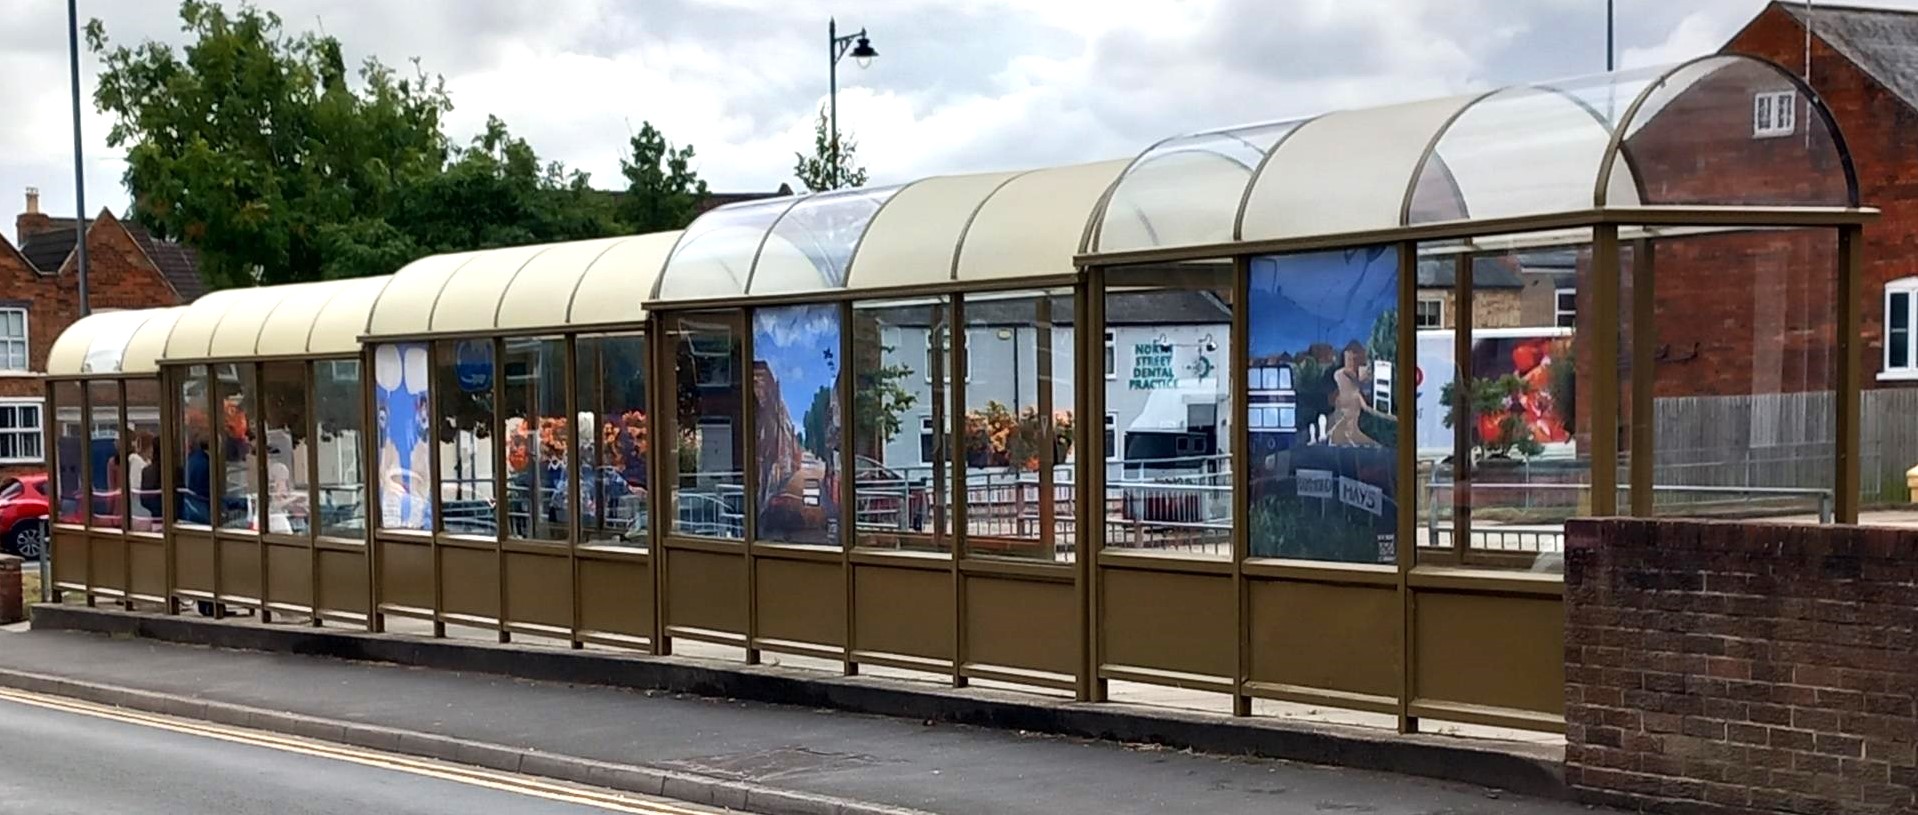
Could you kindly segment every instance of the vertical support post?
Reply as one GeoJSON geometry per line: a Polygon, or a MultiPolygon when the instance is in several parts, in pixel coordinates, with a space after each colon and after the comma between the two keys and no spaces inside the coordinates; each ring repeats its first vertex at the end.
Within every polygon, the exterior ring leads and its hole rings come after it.
{"type": "Polygon", "coordinates": [[[251,368],[253,373],[253,393],[247,395],[243,400],[247,415],[248,428],[260,428],[253,465],[254,475],[254,502],[251,521],[254,528],[251,540],[258,558],[258,610],[260,623],[271,622],[271,599],[269,566],[270,548],[267,540],[270,512],[269,469],[270,449],[266,443],[264,400],[266,380],[265,366],[256,361],[240,363],[251,368]]]}
{"type": "MultiPolygon", "coordinates": [[[[1451,406],[1454,420],[1453,486],[1451,496],[1453,511],[1451,558],[1462,564],[1470,547],[1472,531],[1473,483],[1476,468],[1473,456],[1476,422],[1471,397],[1475,375],[1473,368],[1474,257],[1468,250],[1454,257],[1454,321],[1455,404],[1451,406]]],[[[1416,276],[1416,259],[1411,273],[1416,276]]]]}
{"type": "Polygon", "coordinates": [[[1417,733],[1419,721],[1409,710],[1415,694],[1416,660],[1416,598],[1408,579],[1417,558],[1417,422],[1410,420],[1416,415],[1417,391],[1417,333],[1416,318],[1418,256],[1416,242],[1404,241],[1397,246],[1397,360],[1393,370],[1393,405],[1399,424],[1396,453],[1397,512],[1396,517],[1396,587],[1402,612],[1399,630],[1400,672],[1397,699],[1397,726],[1400,733],[1417,733]]]}
{"type": "MultiPolygon", "coordinates": [[[[177,522],[177,496],[176,467],[185,463],[178,460],[182,447],[179,435],[179,368],[162,367],[157,375],[157,381],[161,394],[159,406],[160,430],[150,465],[160,467],[162,549],[163,557],[163,598],[165,614],[178,615],[175,526],[177,522]]],[[[51,548],[50,536],[47,551],[43,551],[43,559],[51,548]]]]}
{"type": "MultiPolygon", "coordinates": [[[[1590,318],[1582,320],[1591,328],[1590,361],[1593,385],[1588,412],[1591,417],[1589,435],[1592,447],[1591,466],[1591,515],[1603,518],[1617,513],[1618,387],[1618,344],[1620,269],[1617,225],[1604,224],[1594,228],[1592,266],[1589,278],[1592,292],[1590,318]]],[[[1580,316],[1585,317],[1585,310],[1580,308],[1580,316]]]]}
{"type": "Polygon", "coordinates": [[[735,431],[735,438],[742,439],[741,469],[743,489],[742,502],[746,599],[745,663],[751,665],[759,664],[762,658],[757,645],[759,638],[757,576],[755,549],[758,521],[757,412],[757,381],[753,332],[754,309],[740,309],[731,319],[736,320],[739,341],[735,347],[740,357],[738,370],[746,372],[745,381],[741,383],[741,427],[735,431]]]}
{"type": "MultiPolygon", "coordinates": [[[[84,531],[82,542],[84,571],[81,583],[84,605],[90,608],[96,606],[95,593],[94,525],[93,521],[96,492],[93,470],[92,442],[93,438],[92,385],[91,380],[79,380],[79,388],[81,409],[78,419],[80,424],[81,490],[77,498],[81,503],[78,514],[84,531]]],[[[215,538],[215,597],[218,598],[218,542],[215,538]]]]}
{"type": "MultiPolygon", "coordinates": [[[[506,450],[511,440],[504,435],[505,380],[504,365],[505,342],[500,337],[487,340],[491,345],[492,379],[488,397],[491,408],[489,412],[489,432],[494,442],[491,446],[494,495],[496,579],[497,602],[496,607],[497,639],[501,643],[510,643],[509,582],[505,542],[509,536],[512,523],[512,504],[506,472],[506,450]]],[[[532,444],[537,451],[537,428],[533,428],[532,444]]],[[[535,516],[529,516],[529,526],[535,516]]]]}
{"type": "Polygon", "coordinates": [[[117,426],[115,431],[117,456],[120,462],[120,480],[115,510],[118,517],[118,526],[121,533],[118,544],[121,551],[122,580],[120,605],[126,612],[134,609],[133,588],[133,546],[131,538],[132,492],[138,485],[129,483],[129,461],[132,450],[129,430],[128,397],[129,388],[125,379],[115,381],[118,392],[117,426]]]}
{"type": "Polygon", "coordinates": [[[966,329],[964,294],[956,294],[951,297],[949,330],[951,383],[949,389],[951,401],[949,458],[953,474],[953,534],[950,564],[955,615],[954,648],[952,670],[952,685],[959,688],[967,685],[964,668],[969,650],[965,577],[962,568],[970,535],[968,453],[966,385],[969,357],[969,338],[966,329]]]}
{"type": "Polygon", "coordinates": [[[1087,279],[1083,275],[1071,290],[1074,301],[1072,332],[1073,374],[1074,444],[1072,498],[1073,522],[1072,550],[1074,563],[1075,607],[1079,614],[1075,623],[1078,645],[1075,673],[1075,700],[1090,701],[1093,695],[1094,675],[1091,662],[1090,591],[1092,580],[1092,559],[1087,548],[1093,526],[1088,489],[1094,464],[1103,460],[1103,419],[1090,412],[1089,403],[1094,371],[1103,369],[1090,350],[1086,320],[1090,311],[1087,279]],[[1090,429],[1097,421],[1101,430],[1095,434],[1090,429]]]}
{"type": "Polygon", "coordinates": [[[1834,512],[1837,523],[1854,524],[1858,522],[1861,500],[1861,410],[1863,365],[1860,354],[1860,314],[1863,289],[1863,226],[1849,225],[1840,228],[1838,238],[1838,261],[1836,295],[1836,343],[1837,363],[1835,435],[1834,512]]]}
{"type": "Polygon", "coordinates": [[[1654,242],[1641,239],[1633,243],[1631,275],[1632,303],[1630,341],[1631,363],[1629,493],[1630,515],[1637,517],[1655,516],[1655,464],[1656,426],[1654,410],[1657,335],[1654,242]]]}
{"type": "MultiPolygon", "coordinates": [[[[1044,554],[1043,559],[1049,561],[1057,560],[1056,470],[1058,449],[1055,421],[1054,367],[1054,348],[1052,291],[1041,292],[1036,304],[1034,334],[1035,373],[1037,382],[1036,400],[1046,443],[1041,453],[1037,481],[1038,527],[1044,554]]],[[[1018,355],[1016,326],[1013,353],[1018,355]]],[[[1023,484],[1015,482],[1015,489],[1023,493],[1023,484]]]]}
{"type": "Polygon", "coordinates": [[[677,400],[672,395],[677,393],[677,341],[664,318],[650,314],[647,329],[647,347],[649,362],[647,399],[650,412],[648,419],[649,453],[648,526],[649,562],[653,585],[654,610],[651,650],[654,655],[671,655],[671,638],[666,634],[669,605],[667,573],[668,563],[667,532],[676,515],[677,455],[682,436],[677,426],[677,400]]]}
{"type": "MultiPolygon", "coordinates": [[[[1086,655],[1080,696],[1082,701],[1103,702],[1108,698],[1108,683],[1099,673],[1103,661],[1102,580],[1098,560],[1104,547],[1107,530],[1105,505],[1106,475],[1103,423],[1107,398],[1102,364],[1097,368],[1085,364],[1079,398],[1085,413],[1089,455],[1082,456],[1083,476],[1076,496],[1084,523],[1081,530],[1079,557],[1085,596],[1082,624],[1086,655]]],[[[1077,317],[1083,359],[1101,358],[1106,326],[1106,268],[1087,268],[1084,277],[1084,309],[1077,317]]]]}
{"type": "Polygon", "coordinates": [[[1243,562],[1250,556],[1248,467],[1250,440],[1248,424],[1250,360],[1249,345],[1249,260],[1242,256],[1233,260],[1230,296],[1231,316],[1226,367],[1229,372],[1230,409],[1227,415],[1230,423],[1231,518],[1232,579],[1236,610],[1235,637],[1236,664],[1232,690],[1233,716],[1249,716],[1252,712],[1252,699],[1244,692],[1250,677],[1252,650],[1252,624],[1249,593],[1243,562]]]}
{"type": "Polygon", "coordinates": [[[306,538],[309,550],[310,627],[322,627],[322,566],[318,542],[322,526],[318,471],[319,420],[317,414],[317,372],[319,364],[338,365],[337,361],[320,362],[309,360],[300,363],[303,386],[303,428],[306,449],[307,521],[306,538]]]}
{"type": "MultiPolygon", "coordinates": [[[[54,556],[56,533],[62,519],[61,470],[60,436],[58,418],[61,405],[56,382],[46,382],[44,390],[43,409],[41,413],[44,452],[54,503],[49,509],[46,536],[40,558],[41,602],[51,602],[59,593],[54,590],[54,573],[51,567],[54,556]]],[[[165,544],[168,548],[168,588],[170,593],[172,585],[171,535],[165,544]]],[[[171,506],[173,499],[168,491],[167,506],[171,506]]],[[[169,609],[174,609],[169,592],[169,609]]]]}
{"type": "Polygon", "coordinates": [[[855,349],[854,338],[856,313],[849,301],[838,305],[841,328],[838,347],[839,377],[834,398],[838,400],[841,423],[839,435],[837,499],[839,504],[839,539],[844,590],[844,630],[842,671],[845,676],[858,675],[858,664],[854,659],[857,642],[857,594],[856,573],[851,554],[857,545],[858,505],[857,487],[858,473],[857,444],[859,421],[857,406],[855,349]]]}
{"type": "MultiPolygon", "coordinates": [[[[442,475],[443,470],[442,449],[437,432],[427,434],[425,441],[430,446],[429,469],[430,508],[432,516],[429,526],[430,568],[432,604],[432,637],[444,639],[442,551],[440,541],[444,526],[442,475]]],[[[426,345],[429,368],[427,395],[430,427],[437,428],[441,423],[439,396],[439,351],[444,341],[427,341],[426,345]]]]}
{"type": "MultiPolygon", "coordinates": [[[[591,472],[598,484],[599,429],[604,420],[603,407],[597,404],[600,388],[596,387],[591,412],[593,419],[594,458],[590,462],[582,454],[585,448],[581,443],[579,428],[582,407],[579,403],[579,335],[569,334],[563,337],[562,372],[566,457],[564,476],[567,493],[566,543],[569,574],[569,647],[575,651],[583,648],[582,631],[581,574],[579,548],[585,536],[586,513],[582,512],[582,483],[585,473],[591,472]]],[[[604,508],[597,508],[596,515],[603,518],[604,508]]],[[[647,360],[641,360],[642,367],[647,367],[647,360]]]]}
{"type": "Polygon", "coordinates": [[[382,555],[377,530],[384,521],[384,504],[385,474],[380,471],[380,447],[374,389],[377,383],[375,345],[362,346],[358,382],[360,393],[359,451],[361,480],[364,486],[362,534],[367,571],[366,629],[370,633],[384,633],[384,617],[381,611],[382,595],[382,555]]]}

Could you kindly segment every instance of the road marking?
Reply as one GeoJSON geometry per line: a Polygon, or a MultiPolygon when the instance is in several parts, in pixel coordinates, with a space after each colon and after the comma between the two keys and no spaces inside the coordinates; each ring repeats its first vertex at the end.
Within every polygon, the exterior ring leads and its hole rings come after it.
{"type": "Polygon", "coordinates": [[[0,699],[48,709],[292,753],[330,759],[522,795],[635,815],[710,815],[721,810],[697,808],[623,794],[595,790],[529,776],[427,760],[203,722],[196,722],[60,697],[0,688],[0,699]]]}

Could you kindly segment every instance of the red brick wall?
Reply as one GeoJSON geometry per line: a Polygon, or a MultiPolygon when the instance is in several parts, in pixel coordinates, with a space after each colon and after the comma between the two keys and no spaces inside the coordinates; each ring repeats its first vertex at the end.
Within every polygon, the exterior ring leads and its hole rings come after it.
{"type": "Polygon", "coordinates": [[[1568,527],[1566,652],[1567,780],[1588,802],[1663,812],[1732,813],[1910,813],[1918,810],[1918,554],[1918,530],[1680,521],[1578,520],[1568,527]]]}
{"type": "MultiPolygon", "coordinates": [[[[1866,387],[1878,386],[1875,375],[1882,365],[1883,317],[1883,286],[1886,281],[1918,274],[1918,140],[1911,135],[1918,130],[1918,113],[1816,37],[1812,49],[1811,83],[1830,109],[1847,142],[1857,170],[1862,203],[1882,209],[1882,218],[1865,228],[1862,336],[1866,344],[1866,387]]],[[[1727,44],[1725,52],[1765,57],[1802,74],[1805,57],[1805,31],[1791,15],[1773,3],[1727,44]]]]}

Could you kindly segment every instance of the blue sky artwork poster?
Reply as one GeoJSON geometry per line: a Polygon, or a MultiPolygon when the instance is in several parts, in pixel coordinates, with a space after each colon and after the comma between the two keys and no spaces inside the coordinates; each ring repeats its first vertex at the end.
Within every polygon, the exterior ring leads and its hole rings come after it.
{"type": "Polygon", "coordinates": [[[1250,357],[1257,359],[1287,353],[1300,354],[1316,343],[1353,340],[1368,341],[1379,314],[1396,309],[1397,259],[1395,247],[1377,246],[1299,254],[1255,257],[1250,261],[1248,341],[1250,357]]]}
{"type": "Polygon", "coordinates": [[[838,308],[828,303],[761,309],[755,313],[753,352],[756,360],[766,365],[779,383],[779,394],[792,421],[801,423],[819,389],[833,387],[839,373],[840,329],[838,308]]]}

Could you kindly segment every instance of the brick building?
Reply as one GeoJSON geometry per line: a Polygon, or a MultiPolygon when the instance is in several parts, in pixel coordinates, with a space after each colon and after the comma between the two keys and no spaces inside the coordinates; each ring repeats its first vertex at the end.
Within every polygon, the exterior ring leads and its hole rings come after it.
{"type": "MultiPolygon", "coordinates": [[[[43,376],[48,351],[61,332],[79,317],[75,219],[53,217],[40,210],[37,191],[28,189],[24,210],[16,219],[16,244],[0,234],[0,477],[38,471],[43,467],[43,376]]],[[[198,274],[197,254],[189,247],[155,238],[146,229],[103,211],[88,225],[89,299],[92,310],[134,309],[185,304],[206,290],[198,274]]]]}

